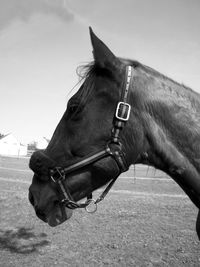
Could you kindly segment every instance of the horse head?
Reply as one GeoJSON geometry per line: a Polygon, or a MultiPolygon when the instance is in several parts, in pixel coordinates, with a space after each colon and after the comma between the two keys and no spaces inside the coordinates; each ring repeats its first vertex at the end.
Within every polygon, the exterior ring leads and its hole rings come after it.
{"type": "MultiPolygon", "coordinates": [[[[48,146],[45,150],[35,152],[30,159],[30,167],[34,172],[34,176],[29,191],[29,197],[30,201],[34,207],[38,217],[52,226],[56,226],[72,216],[72,211],[76,202],[85,197],[89,197],[94,190],[116,179],[122,171],[127,170],[130,164],[137,158],[142,145],[142,138],[143,132],[138,121],[137,113],[135,116],[131,113],[129,104],[123,101],[131,101],[131,96],[133,73],[128,73],[128,64],[124,61],[116,57],[104,43],[90,29],[90,33],[93,50],[94,62],[88,65],[84,81],[76,94],[68,102],[67,108],[56,129],[48,146]],[[134,123],[135,130],[131,136],[130,129],[134,123]],[[140,140],[134,144],[131,140],[140,140]],[[129,116],[131,117],[127,123],[129,116]]],[[[86,207],[90,201],[85,204],[86,207]]]]}

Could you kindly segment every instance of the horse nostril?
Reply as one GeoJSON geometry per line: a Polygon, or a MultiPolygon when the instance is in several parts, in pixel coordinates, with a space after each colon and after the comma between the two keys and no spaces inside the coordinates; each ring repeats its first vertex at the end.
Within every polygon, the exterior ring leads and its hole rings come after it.
{"type": "Polygon", "coordinates": [[[45,213],[37,209],[36,210],[36,215],[42,220],[46,220],[46,218],[45,213]]]}
{"type": "Polygon", "coordinates": [[[30,203],[34,206],[34,198],[31,192],[29,190],[29,199],[30,203]]]}
{"type": "Polygon", "coordinates": [[[36,210],[37,217],[38,215],[39,217],[44,215],[40,210],[36,210]]]}

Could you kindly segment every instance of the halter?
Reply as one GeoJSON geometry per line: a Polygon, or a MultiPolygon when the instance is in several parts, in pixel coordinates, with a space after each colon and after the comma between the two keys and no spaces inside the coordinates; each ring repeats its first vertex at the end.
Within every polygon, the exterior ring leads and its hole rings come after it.
{"type": "Polygon", "coordinates": [[[124,128],[126,122],[129,120],[131,108],[130,104],[127,103],[128,94],[131,82],[133,75],[133,66],[126,66],[126,79],[123,85],[123,90],[121,100],[117,105],[114,118],[113,127],[111,133],[111,139],[106,145],[105,149],[85,157],[79,161],[73,164],[63,168],[61,167],[56,167],[50,170],[50,176],[52,181],[58,185],[63,196],[62,200],[60,202],[65,204],[66,207],[72,209],[81,208],[85,208],[87,212],[92,213],[97,210],[97,204],[104,199],[107,194],[113,185],[120,174],[128,170],[128,165],[127,165],[124,153],[122,150],[122,146],[119,135],[121,130],[124,128]],[[114,178],[110,182],[102,193],[96,200],[92,199],[92,194],[87,196],[87,200],[83,203],[78,203],[74,201],[70,193],[68,188],[64,185],[67,175],[80,169],[86,166],[96,162],[107,157],[111,157],[116,163],[118,167],[118,175],[114,178]]]}

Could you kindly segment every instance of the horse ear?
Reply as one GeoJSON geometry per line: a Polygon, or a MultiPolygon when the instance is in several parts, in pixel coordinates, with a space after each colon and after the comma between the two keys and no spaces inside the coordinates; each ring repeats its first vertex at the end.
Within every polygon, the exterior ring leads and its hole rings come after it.
{"type": "Polygon", "coordinates": [[[116,57],[106,45],[95,35],[91,27],[89,27],[90,33],[91,41],[93,48],[93,53],[94,59],[96,64],[103,68],[108,68],[111,70],[118,68],[121,64],[120,60],[116,57]]]}

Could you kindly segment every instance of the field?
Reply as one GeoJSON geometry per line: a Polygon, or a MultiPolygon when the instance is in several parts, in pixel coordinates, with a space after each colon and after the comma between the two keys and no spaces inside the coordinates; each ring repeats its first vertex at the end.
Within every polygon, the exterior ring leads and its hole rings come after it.
{"type": "Polygon", "coordinates": [[[195,230],[197,211],[195,207],[174,181],[161,172],[140,166],[122,175],[104,201],[100,203],[96,214],[89,214],[82,210],[75,211],[73,217],[67,222],[56,228],[51,228],[37,218],[27,198],[28,188],[31,182],[32,173],[28,168],[28,159],[0,157],[0,260],[0,267],[14,266],[19,267],[31,266],[35,267],[68,266],[90,266],[139,266],[143,267],[148,266],[200,266],[200,245],[195,230]]]}

